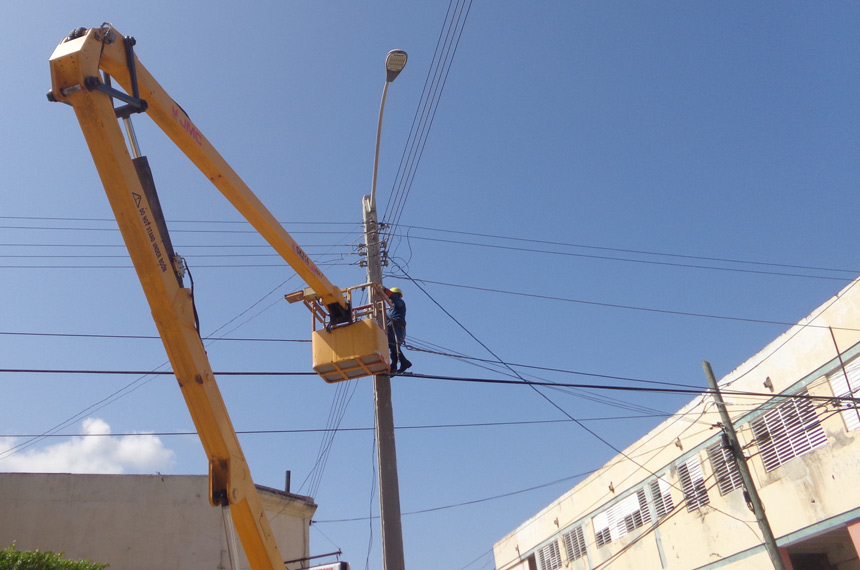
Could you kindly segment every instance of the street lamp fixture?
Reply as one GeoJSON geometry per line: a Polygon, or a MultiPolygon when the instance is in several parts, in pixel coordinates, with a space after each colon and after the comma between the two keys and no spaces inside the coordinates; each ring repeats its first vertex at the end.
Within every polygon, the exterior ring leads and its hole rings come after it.
{"type": "Polygon", "coordinates": [[[386,57],[385,64],[387,75],[386,81],[389,83],[393,81],[402,70],[405,67],[408,57],[406,52],[402,50],[391,50],[386,57]]]}

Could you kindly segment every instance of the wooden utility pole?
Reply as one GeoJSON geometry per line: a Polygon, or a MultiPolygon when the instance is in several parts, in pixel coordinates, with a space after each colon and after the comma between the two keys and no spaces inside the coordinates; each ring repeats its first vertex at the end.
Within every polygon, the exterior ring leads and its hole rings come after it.
{"type": "Polygon", "coordinates": [[[703,361],[704,371],[712,392],[720,414],[724,431],[729,441],[730,451],[742,479],[748,503],[755,516],[763,537],[764,545],[770,557],[775,570],[786,570],[774,536],[766,516],[764,507],[758,494],[737,436],[734,426],[728,413],[709,361],[703,361]]]}
{"type": "MultiPolygon", "coordinates": [[[[383,559],[383,570],[404,570],[404,557],[402,536],[399,488],[390,375],[386,374],[378,374],[373,377],[373,384],[379,493],[383,559]]],[[[369,195],[363,198],[365,235],[368,256],[367,261],[368,282],[382,284],[382,272],[378,226],[376,209],[369,195]]]]}

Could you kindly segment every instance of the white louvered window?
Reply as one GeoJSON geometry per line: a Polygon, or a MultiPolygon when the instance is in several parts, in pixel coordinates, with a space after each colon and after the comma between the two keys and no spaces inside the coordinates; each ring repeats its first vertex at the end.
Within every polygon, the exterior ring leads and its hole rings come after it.
{"type": "Polygon", "coordinates": [[[737,466],[737,464],[729,450],[723,447],[722,443],[718,443],[707,448],[707,451],[711,465],[716,477],[721,496],[742,487],[742,478],[737,466]]]}
{"type": "MultiPolygon", "coordinates": [[[[860,358],[859,358],[846,365],[844,371],[840,368],[828,376],[832,391],[837,398],[860,398],[860,358]],[[846,382],[846,373],[848,379],[846,382]]],[[[842,417],[845,422],[847,431],[851,431],[860,429],[860,405],[849,402],[845,402],[840,405],[843,409],[841,413],[842,417]]]]}
{"type": "Polygon", "coordinates": [[[674,504],[672,499],[670,490],[671,488],[665,477],[661,477],[650,482],[650,486],[652,498],[655,508],[656,516],[659,518],[669,514],[674,508],[674,504]]]}
{"type": "Polygon", "coordinates": [[[594,517],[592,522],[593,522],[595,533],[595,540],[597,547],[600,547],[611,542],[612,538],[609,525],[607,512],[604,512],[594,517]]]}
{"type": "Polygon", "coordinates": [[[556,570],[562,567],[562,560],[559,546],[557,541],[553,541],[553,542],[539,549],[537,553],[538,565],[538,570],[556,570]]]}
{"type": "Polygon", "coordinates": [[[596,516],[592,519],[597,547],[602,546],[620,538],[629,532],[650,522],[650,517],[644,487],[596,516]]]}
{"type": "Polygon", "coordinates": [[[570,561],[586,556],[587,552],[583,528],[580,526],[564,534],[562,538],[564,543],[567,554],[567,559],[570,561]]]}
{"type": "MultiPolygon", "coordinates": [[[[792,398],[785,401],[751,423],[752,430],[766,470],[771,471],[791,460],[827,444],[827,437],[821,425],[815,409],[809,400],[792,398]]],[[[804,389],[799,395],[807,395],[804,389]]]]}
{"type": "Polygon", "coordinates": [[[700,508],[705,505],[709,504],[709,498],[705,484],[701,466],[697,456],[694,456],[683,463],[678,465],[678,473],[688,511],[693,511],[700,508]]]}

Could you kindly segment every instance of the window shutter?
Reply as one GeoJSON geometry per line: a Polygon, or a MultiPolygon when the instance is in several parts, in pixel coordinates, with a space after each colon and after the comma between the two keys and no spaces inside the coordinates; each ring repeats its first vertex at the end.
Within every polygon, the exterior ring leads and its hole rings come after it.
{"type": "Polygon", "coordinates": [[[557,541],[556,540],[538,550],[538,570],[556,570],[562,567],[562,562],[559,546],[557,541]]]}
{"type": "Polygon", "coordinates": [[[722,496],[734,490],[742,487],[742,478],[731,452],[723,447],[722,443],[718,443],[707,448],[707,451],[711,465],[716,477],[719,490],[722,496]]]}
{"type": "Polygon", "coordinates": [[[596,544],[599,547],[609,543],[612,540],[609,525],[608,512],[604,511],[595,516],[592,520],[592,523],[594,528],[596,544]]]}
{"type": "Polygon", "coordinates": [[[652,495],[655,507],[656,516],[659,518],[669,514],[674,508],[674,504],[671,497],[670,486],[664,476],[654,480],[650,483],[652,495]]]}
{"type": "Polygon", "coordinates": [[[574,560],[585,556],[587,552],[583,529],[579,526],[568,532],[563,535],[563,540],[567,554],[567,560],[574,560]]]}
{"type": "MultiPolygon", "coordinates": [[[[860,398],[860,357],[845,366],[845,371],[840,368],[828,376],[832,391],[836,397],[841,398],[851,397],[860,398]],[[846,373],[848,377],[848,381],[846,383],[846,373]]],[[[854,403],[846,402],[841,405],[841,407],[850,409],[843,409],[841,414],[845,422],[847,431],[852,431],[860,428],[860,405],[854,403]]]]}
{"type": "MultiPolygon", "coordinates": [[[[827,436],[820,424],[816,411],[811,402],[805,399],[788,399],[751,423],[755,439],[759,447],[766,471],[772,471],[790,460],[805,454],[827,443],[827,436]]],[[[806,395],[805,390],[798,394],[806,395]]]]}
{"type": "Polygon", "coordinates": [[[637,492],[628,496],[593,518],[597,546],[601,546],[622,537],[629,532],[650,522],[650,515],[647,505],[647,501],[644,488],[640,488],[637,492]]]}
{"type": "Polygon", "coordinates": [[[703,475],[698,457],[694,456],[678,466],[678,471],[680,482],[681,482],[688,511],[692,511],[700,508],[705,505],[709,504],[709,498],[705,484],[703,475]]]}

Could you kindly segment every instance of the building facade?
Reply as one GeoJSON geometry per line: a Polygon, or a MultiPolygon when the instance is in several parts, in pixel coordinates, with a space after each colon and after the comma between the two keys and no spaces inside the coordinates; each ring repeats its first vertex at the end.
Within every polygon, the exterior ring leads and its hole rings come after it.
{"type": "MultiPolygon", "coordinates": [[[[774,568],[734,460],[725,443],[714,395],[704,393],[493,546],[497,570],[588,570],[608,568],[615,570],[711,569],[746,570],[774,568]]],[[[718,382],[786,570],[860,570],[860,403],[860,362],[860,280],[855,281],[718,382]]]]}
{"type": "MultiPolygon", "coordinates": [[[[232,568],[228,546],[229,538],[220,508],[213,508],[208,501],[208,477],[193,475],[111,475],[0,473],[0,545],[4,548],[14,542],[19,550],[63,551],[68,559],[88,559],[108,564],[115,570],[145,570],[160,569],[211,570],[232,568]]],[[[281,553],[287,561],[309,557],[309,525],[317,507],[310,498],[258,486],[258,490],[281,553]]],[[[249,565],[237,540],[240,568],[247,569],[249,565]]],[[[294,563],[288,569],[302,567],[294,563]]]]}

